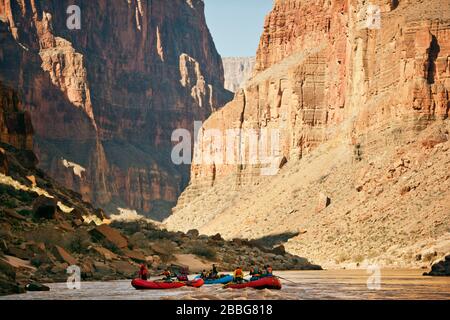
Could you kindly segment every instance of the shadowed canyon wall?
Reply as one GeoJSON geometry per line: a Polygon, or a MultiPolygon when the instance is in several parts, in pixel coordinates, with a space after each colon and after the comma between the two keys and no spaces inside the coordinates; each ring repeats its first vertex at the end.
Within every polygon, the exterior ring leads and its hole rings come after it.
{"type": "MultiPolygon", "coordinates": [[[[273,129],[280,133],[275,166],[282,170],[273,177],[261,177],[262,164],[202,163],[192,165],[190,185],[181,196],[172,216],[165,221],[169,228],[182,229],[195,227],[207,234],[218,232],[227,237],[242,237],[255,238],[286,231],[305,232],[305,225],[309,226],[308,232],[294,239],[289,248],[302,253],[325,265],[331,261],[347,261],[336,256],[339,251],[362,255],[373,250],[362,235],[371,233],[366,220],[376,214],[387,214],[400,208],[399,217],[410,219],[393,232],[411,232],[414,223],[420,239],[398,241],[403,248],[426,239],[425,247],[443,235],[450,213],[448,192],[439,189],[442,183],[448,184],[448,176],[441,171],[448,162],[448,149],[443,148],[443,157],[430,162],[434,175],[428,175],[422,184],[439,188],[433,201],[425,189],[418,195],[402,192],[404,203],[398,200],[398,177],[381,178],[383,170],[392,170],[392,161],[399,161],[401,147],[414,153],[411,158],[417,159],[416,168],[409,167],[416,175],[424,158],[437,156],[422,148],[419,139],[431,134],[430,141],[445,143],[448,139],[448,126],[450,79],[450,6],[441,1],[394,1],[334,0],[330,1],[276,0],[273,9],[266,19],[256,58],[255,74],[243,90],[237,92],[233,101],[214,113],[205,123],[199,135],[198,154],[208,153],[212,141],[204,137],[208,129],[220,129],[226,141],[226,129],[237,129],[241,140],[245,140],[245,129],[273,129]],[[358,170],[368,173],[378,160],[380,172],[373,170],[372,175],[379,174],[378,186],[364,193],[358,170]],[[345,221],[349,216],[357,220],[345,235],[352,239],[343,239],[343,230],[333,225],[333,221],[345,221]],[[411,200],[436,205],[435,209],[428,208],[426,220],[422,210],[412,206],[411,200]],[[327,187],[336,198],[330,200],[321,193],[316,210],[317,194],[327,187]],[[314,213],[328,207],[331,213],[326,218],[314,213]],[[443,225],[442,233],[436,232],[432,224],[443,225]],[[334,176],[335,186],[328,185],[329,176],[334,176]],[[378,201],[385,193],[390,202],[378,201]],[[418,228],[425,221],[430,225],[418,228]],[[376,5],[378,12],[369,5],[376,5]]],[[[250,149],[246,146],[229,150],[230,145],[223,143],[219,148],[222,154],[237,153],[237,158],[249,159],[250,149]]],[[[371,257],[379,256],[390,248],[383,243],[371,257]]],[[[378,231],[389,227],[381,222],[373,225],[378,231]]]]}
{"type": "Polygon", "coordinates": [[[64,185],[81,193],[84,199],[114,211],[118,207],[132,209],[159,219],[165,217],[189,179],[189,168],[173,166],[170,159],[172,130],[179,128],[192,130],[194,120],[203,120],[230,99],[230,93],[224,90],[223,66],[205,22],[203,0],[185,0],[71,1],[1,0],[0,5],[0,81],[17,90],[22,97],[24,109],[30,111],[35,133],[35,149],[41,167],[64,185]],[[66,23],[71,14],[66,12],[73,3],[81,8],[81,30],[69,30],[66,23]]]}
{"type": "Polygon", "coordinates": [[[19,149],[32,150],[33,146],[33,128],[31,122],[31,118],[29,114],[23,110],[19,99],[16,92],[10,88],[6,87],[0,82],[0,141],[11,145],[19,149]]]}

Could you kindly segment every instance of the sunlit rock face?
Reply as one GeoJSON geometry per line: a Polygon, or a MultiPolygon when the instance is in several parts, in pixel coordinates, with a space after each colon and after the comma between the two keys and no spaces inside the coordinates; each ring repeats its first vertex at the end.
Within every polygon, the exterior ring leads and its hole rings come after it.
{"type": "MultiPolygon", "coordinates": [[[[436,221],[448,227],[448,205],[439,209],[449,199],[448,191],[436,191],[435,198],[425,191],[430,187],[438,189],[448,181],[440,166],[448,155],[446,147],[432,155],[421,146],[448,141],[448,127],[450,79],[450,8],[437,1],[359,1],[330,0],[325,1],[275,0],[273,9],[266,18],[257,54],[254,75],[244,88],[236,93],[234,100],[208,118],[201,131],[197,150],[206,154],[212,147],[209,139],[201,139],[209,129],[220,129],[225,141],[226,129],[237,129],[242,138],[247,130],[275,129],[279,132],[278,153],[282,159],[277,166],[287,161],[286,169],[273,177],[262,177],[261,164],[214,162],[193,164],[191,171],[191,183],[179,199],[175,212],[165,223],[172,229],[196,228],[209,235],[219,232],[227,238],[240,237],[256,238],[294,230],[302,233],[287,248],[294,251],[305,253],[317,262],[346,260],[357,253],[364,256],[371,251],[374,258],[391,248],[380,239],[401,243],[401,251],[409,245],[412,252],[421,240],[427,248],[442,235],[436,221]],[[412,180],[425,179],[418,194],[397,190],[399,176],[408,172],[413,175],[426,169],[425,159],[430,159],[430,174],[412,180]],[[415,160],[415,165],[401,170],[391,168],[393,161],[401,161],[402,152],[415,160]],[[391,224],[382,221],[381,215],[389,212],[412,223],[391,224]],[[317,215],[317,198],[323,191],[332,201],[317,215]],[[370,187],[360,187],[360,172],[366,173],[365,181],[371,181],[370,187]],[[425,203],[433,203],[437,206],[426,211],[418,209],[425,203]],[[414,232],[420,235],[413,241],[402,235],[414,232]],[[419,231],[425,215],[429,217],[423,231],[419,231]],[[378,218],[372,225],[374,231],[370,231],[368,221],[378,218]],[[387,237],[383,228],[392,231],[392,236],[387,237]],[[382,235],[373,241],[368,234],[382,235]],[[397,172],[385,178],[385,172],[397,172]],[[341,257],[336,255],[343,250],[346,254],[341,257]],[[369,247],[380,243],[376,250],[369,247]]],[[[222,143],[217,147],[223,156],[235,152],[246,160],[251,152],[248,145],[230,150],[230,144],[222,143]]],[[[390,259],[406,261],[392,246],[390,259]]]]}
{"type": "MultiPolygon", "coordinates": [[[[448,57],[450,52],[448,41],[450,30],[447,23],[436,23],[437,19],[449,20],[449,8],[443,8],[434,1],[426,1],[416,4],[406,2],[374,1],[370,3],[377,6],[381,19],[379,23],[371,18],[369,1],[318,1],[278,0],[266,18],[256,58],[255,73],[244,89],[237,92],[233,101],[220,111],[213,114],[204,125],[204,129],[253,129],[272,128],[280,131],[280,154],[288,159],[299,159],[320,144],[343,132],[357,142],[357,135],[370,128],[380,126],[395,120],[405,120],[404,125],[422,128],[430,121],[447,118],[449,111],[450,74],[448,57]]],[[[192,178],[225,176],[237,169],[234,165],[220,164],[192,165],[192,178]]],[[[204,146],[198,146],[201,151],[209,146],[208,140],[204,146]]],[[[223,154],[227,154],[227,145],[223,142],[223,154]]],[[[246,166],[243,170],[251,170],[251,166],[246,166]]]]}
{"type": "Polygon", "coordinates": [[[40,166],[60,182],[82,194],[84,199],[108,208],[125,207],[160,218],[165,217],[189,179],[189,166],[174,166],[170,159],[172,131],[178,128],[192,130],[194,120],[203,120],[231,98],[230,93],[224,89],[223,66],[205,22],[203,1],[167,1],[133,0],[112,2],[108,1],[87,1],[80,4],[81,30],[67,28],[74,22],[75,11],[68,10],[72,1],[1,0],[0,5],[0,80],[18,91],[23,97],[24,108],[30,111],[35,131],[35,149],[40,161],[40,166]],[[79,172],[66,163],[72,163],[86,170],[79,172]]]}
{"type": "Polygon", "coordinates": [[[252,76],[253,70],[255,63],[255,57],[224,57],[223,60],[224,71],[225,81],[225,88],[230,91],[235,92],[244,87],[246,83],[252,76]]]}

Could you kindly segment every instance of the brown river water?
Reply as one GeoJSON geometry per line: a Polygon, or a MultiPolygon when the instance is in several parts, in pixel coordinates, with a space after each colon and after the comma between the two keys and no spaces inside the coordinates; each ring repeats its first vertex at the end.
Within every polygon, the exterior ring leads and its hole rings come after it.
{"type": "Polygon", "coordinates": [[[241,290],[223,289],[221,285],[208,285],[197,289],[185,287],[177,289],[165,290],[136,290],[130,286],[130,281],[94,282],[82,282],[79,290],[68,289],[65,283],[49,284],[51,290],[47,292],[31,292],[24,294],[0,297],[0,300],[45,300],[49,299],[64,300],[82,299],[97,300],[129,300],[188,299],[240,300],[267,299],[342,299],[431,299],[450,300],[450,277],[430,277],[422,276],[423,270],[381,270],[381,278],[379,289],[369,289],[367,283],[369,275],[365,269],[359,270],[292,271],[274,272],[278,275],[291,281],[282,280],[283,288],[279,290],[261,290],[247,289],[241,290]]]}

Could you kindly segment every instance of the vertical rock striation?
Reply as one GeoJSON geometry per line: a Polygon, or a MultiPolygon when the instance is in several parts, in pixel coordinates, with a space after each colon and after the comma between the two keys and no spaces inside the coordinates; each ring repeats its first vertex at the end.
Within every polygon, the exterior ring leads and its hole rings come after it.
{"type": "MultiPolygon", "coordinates": [[[[170,229],[184,230],[188,226],[207,234],[220,233],[227,238],[240,237],[256,238],[281,233],[307,229],[287,249],[305,252],[317,262],[327,264],[329,260],[344,261],[352,255],[360,254],[359,260],[370,252],[373,258],[392,250],[390,261],[405,259],[395,250],[414,249],[419,242],[426,247],[442,238],[442,230],[448,223],[448,191],[437,190],[434,196],[425,191],[431,187],[438,189],[446,185],[448,176],[440,171],[439,164],[448,163],[448,150],[443,144],[441,152],[423,150],[418,139],[424,139],[423,145],[443,143],[448,140],[448,127],[450,79],[450,7],[438,1],[336,0],[327,1],[291,0],[275,0],[273,9],[266,18],[256,57],[255,73],[244,89],[238,91],[233,101],[211,115],[200,130],[196,153],[204,155],[216,148],[220,155],[247,159],[254,152],[246,141],[248,131],[276,130],[279,136],[275,168],[286,166],[286,170],[272,177],[261,177],[263,161],[236,163],[214,158],[207,163],[200,162],[191,166],[191,184],[182,194],[172,216],[165,221],[170,229]],[[225,143],[212,146],[207,129],[219,129],[222,140],[226,140],[226,130],[235,129],[239,146],[225,143]],[[401,175],[408,171],[408,179],[422,179],[423,183],[413,194],[407,185],[403,191],[397,190],[398,176],[391,174],[398,171],[401,175]],[[416,160],[413,166],[399,170],[387,169],[404,154],[416,160]],[[359,184],[357,170],[374,174],[367,192],[359,184]],[[315,211],[317,195],[325,191],[331,200],[319,213],[315,211]],[[434,203],[425,210],[420,209],[424,203],[434,203]],[[421,176],[425,169],[435,174],[421,176]],[[390,223],[394,218],[404,222],[390,223]],[[406,236],[410,232],[415,233],[414,238],[406,236]],[[392,173],[384,178],[384,170],[392,173]],[[396,249],[390,242],[400,244],[396,249]]],[[[260,133],[256,139],[262,142],[264,136],[260,133]]]]}
{"type": "Polygon", "coordinates": [[[235,92],[239,89],[243,88],[252,75],[255,62],[255,57],[226,57],[222,59],[224,68],[225,86],[226,89],[235,92]]]}
{"type": "MultiPolygon", "coordinates": [[[[235,99],[224,108],[214,113],[204,125],[204,129],[256,129],[275,129],[280,131],[280,156],[288,160],[299,159],[322,143],[342,132],[357,143],[357,136],[372,128],[379,127],[395,121],[402,121],[405,127],[423,128],[429,121],[448,118],[450,81],[448,40],[450,33],[450,24],[449,10],[434,1],[426,1],[415,3],[400,2],[399,6],[393,6],[390,1],[375,1],[381,10],[382,28],[368,28],[367,10],[369,1],[319,1],[277,0],[271,13],[267,16],[256,57],[255,74],[244,89],[237,93],[235,99]]],[[[192,176],[194,180],[198,177],[208,179],[213,176],[211,165],[201,165],[192,166],[192,176]]],[[[226,163],[214,166],[214,178],[225,176],[236,171],[236,165],[226,163]]],[[[200,151],[208,150],[209,140],[199,146],[200,151]]],[[[227,146],[224,142],[222,153],[227,155],[227,146]]],[[[244,166],[243,170],[252,171],[252,166],[244,166]]],[[[248,154],[249,150],[241,151],[248,154]]]]}
{"type": "Polygon", "coordinates": [[[194,120],[203,120],[230,99],[230,93],[223,89],[223,66],[206,25],[203,1],[130,0],[111,3],[105,0],[92,2],[84,1],[78,4],[81,10],[81,30],[69,30],[66,23],[70,15],[66,12],[72,1],[1,0],[0,5],[0,80],[19,91],[23,98],[24,108],[30,111],[35,129],[35,150],[39,158],[41,167],[66,186],[80,192],[84,199],[114,210],[118,207],[134,209],[159,219],[166,215],[188,180],[190,168],[173,166],[170,159],[172,130],[179,128],[192,130],[194,120]]]}
{"type": "Polygon", "coordinates": [[[29,113],[23,110],[19,99],[16,92],[10,88],[6,87],[0,82],[0,142],[6,143],[11,145],[18,149],[28,150],[32,150],[33,146],[33,129],[29,113]]]}
{"type": "Polygon", "coordinates": [[[36,167],[37,159],[33,152],[33,136],[34,130],[31,121],[31,117],[28,111],[24,110],[19,97],[16,91],[0,82],[0,170],[0,174],[8,176],[12,165],[13,169],[16,165],[8,156],[8,151],[11,145],[18,150],[17,158],[19,158],[22,165],[28,169],[36,167]]]}

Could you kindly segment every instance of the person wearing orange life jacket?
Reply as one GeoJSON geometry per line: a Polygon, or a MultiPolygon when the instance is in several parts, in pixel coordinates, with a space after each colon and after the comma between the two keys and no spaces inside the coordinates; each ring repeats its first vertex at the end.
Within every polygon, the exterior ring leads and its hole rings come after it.
{"type": "Polygon", "coordinates": [[[244,274],[242,269],[240,266],[236,268],[233,275],[234,277],[234,282],[238,283],[242,283],[244,279],[244,274]]]}
{"type": "Polygon", "coordinates": [[[166,268],[162,274],[159,274],[164,276],[163,280],[168,282],[172,282],[172,276],[171,272],[167,269],[166,268]]]}
{"type": "Polygon", "coordinates": [[[139,278],[143,280],[147,280],[148,276],[148,271],[147,266],[144,262],[143,264],[141,264],[139,271],[139,278]]]}

